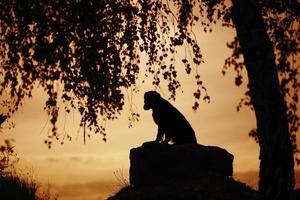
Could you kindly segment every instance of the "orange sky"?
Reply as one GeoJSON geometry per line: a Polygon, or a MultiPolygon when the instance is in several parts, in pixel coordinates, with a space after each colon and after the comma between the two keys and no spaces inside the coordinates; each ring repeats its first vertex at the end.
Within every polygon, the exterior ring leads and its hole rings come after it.
{"type": "MultiPolygon", "coordinates": [[[[135,95],[134,103],[141,116],[139,122],[129,129],[128,124],[128,107],[126,107],[119,120],[107,123],[108,142],[104,143],[100,135],[92,135],[85,146],[83,142],[82,130],[78,132],[79,119],[76,113],[69,116],[66,122],[66,131],[74,136],[72,141],[63,145],[55,143],[50,151],[44,143],[50,126],[43,108],[46,97],[40,89],[35,90],[31,99],[25,101],[24,105],[14,117],[17,127],[11,130],[4,130],[5,134],[0,134],[0,139],[9,138],[16,138],[16,150],[21,159],[22,166],[24,171],[28,170],[32,171],[37,180],[60,186],[58,190],[62,191],[60,199],[81,199],[79,194],[85,191],[76,192],[71,188],[85,188],[81,185],[88,186],[84,199],[95,199],[102,193],[114,192],[119,182],[113,173],[118,170],[118,175],[128,178],[129,156],[129,150],[134,147],[140,146],[143,142],[155,139],[157,128],[152,119],[151,111],[143,111],[143,96],[144,92],[155,89],[147,80],[145,84],[139,83],[140,92],[135,95]],[[93,187],[98,193],[90,193],[93,187]],[[103,188],[99,188],[99,183],[103,184],[103,188]],[[110,185],[111,180],[117,185],[110,185]],[[46,128],[42,127],[47,123],[46,128]],[[90,197],[85,196],[89,193],[90,197]]],[[[198,143],[206,145],[216,145],[226,149],[235,156],[234,167],[235,172],[258,170],[258,146],[252,138],[248,137],[248,132],[255,127],[254,113],[247,108],[242,109],[238,114],[235,108],[245,91],[245,87],[235,87],[234,82],[234,74],[231,69],[225,77],[220,73],[225,59],[230,53],[226,46],[226,42],[232,38],[234,31],[229,29],[215,27],[213,33],[204,34],[197,31],[198,39],[205,61],[201,66],[200,74],[208,89],[211,99],[210,105],[201,101],[200,108],[196,113],[192,111],[193,99],[193,93],[195,86],[193,76],[189,76],[184,73],[184,69],[179,69],[179,75],[184,93],[179,93],[176,101],[171,103],[183,113],[190,122],[196,132],[198,143]]],[[[162,84],[162,90],[158,91],[166,94],[167,89],[162,84]]]]}

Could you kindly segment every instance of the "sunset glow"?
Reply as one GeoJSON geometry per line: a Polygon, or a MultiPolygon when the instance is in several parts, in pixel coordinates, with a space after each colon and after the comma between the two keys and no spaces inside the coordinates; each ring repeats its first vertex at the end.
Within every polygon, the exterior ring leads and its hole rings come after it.
{"type": "MultiPolygon", "coordinates": [[[[151,112],[143,110],[143,94],[147,91],[155,89],[151,82],[151,78],[145,78],[142,72],[138,86],[139,91],[134,95],[133,104],[140,115],[140,121],[134,124],[132,128],[128,128],[129,123],[127,118],[129,114],[128,101],[123,112],[118,120],[107,122],[107,142],[102,141],[102,136],[91,133],[91,137],[83,145],[83,130],[79,128],[79,114],[74,111],[64,119],[64,113],[59,117],[60,130],[72,135],[72,140],[62,145],[56,141],[49,150],[44,142],[50,129],[48,116],[43,110],[46,95],[39,87],[33,91],[33,98],[27,99],[22,107],[13,117],[16,127],[10,130],[5,128],[6,124],[3,125],[4,129],[0,136],[1,141],[8,138],[15,138],[15,149],[20,159],[20,169],[25,172],[30,170],[36,179],[44,184],[50,184],[55,192],[59,194],[60,199],[66,200],[71,199],[93,199],[105,199],[106,195],[116,192],[122,183],[120,177],[128,180],[129,158],[129,149],[139,146],[144,142],[154,140],[156,135],[157,128],[152,119],[151,112]],[[141,83],[144,78],[145,83],[141,83]]],[[[198,144],[220,146],[234,155],[234,172],[242,172],[257,171],[259,167],[259,148],[253,139],[248,136],[249,131],[256,126],[254,112],[245,106],[240,112],[236,112],[236,107],[244,94],[247,80],[244,73],[244,84],[240,87],[236,87],[234,83],[235,73],[230,69],[224,77],[221,73],[225,58],[231,54],[225,44],[235,35],[234,30],[215,26],[213,32],[206,34],[197,30],[196,35],[204,56],[205,62],[199,68],[201,76],[211,98],[211,103],[201,102],[200,107],[197,112],[192,111],[193,101],[193,93],[196,87],[193,75],[188,76],[178,65],[179,79],[182,84],[182,92],[178,93],[176,101],[170,102],[182,112],[192,125],[196,133],[198,144]]],[[[161,88],[156,89],[164,98],[168,97],[167,87],[162,83],[161,88]]]]}

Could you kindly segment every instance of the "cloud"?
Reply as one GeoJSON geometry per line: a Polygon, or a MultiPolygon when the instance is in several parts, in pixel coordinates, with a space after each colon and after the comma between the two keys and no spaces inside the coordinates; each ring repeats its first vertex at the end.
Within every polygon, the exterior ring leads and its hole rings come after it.
{"type": "Polygon", "coordinates": [[[73,156],[69,157],[69,160],[73,162],[81,162],[82,160],[82,158],[78,156],[73,156]]]}
{"type": "Polygon", "coordinates": [[[58,155],[56,156],[39,156],[35,157],[35,159],[49,162],[51,163],[66,162],[70,161],[71,162],[91,162],[97,160],[101,160],[102,158],[98,156],[94,157],[96,156],[79,155],[58,155]]]}
{"type": "Polygon", "coordinates": [[[56,163],[62,160],[56,157],[48,157],[46,160],[51,163],[56,163]]]}
{"type": "Polygon", "coordinates": [[[53,163],[64,162],[69,161],[74,162],[78,162],[88,161],[92,160],[88,157],[89,158],[83,158],[80,156],[66,156],[68,157],[64,156],[53,156],[44,158],[47,162],[53,163]]]}

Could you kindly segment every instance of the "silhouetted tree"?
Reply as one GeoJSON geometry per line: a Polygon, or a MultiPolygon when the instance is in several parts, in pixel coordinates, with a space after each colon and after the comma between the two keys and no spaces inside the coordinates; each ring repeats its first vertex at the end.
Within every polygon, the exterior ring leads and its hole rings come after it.
{"type": "Polygon", "coordinates": [[[298,95],[300,86],[299,79],[299,51],[300,43],[299,39],[300,5],[299,1],[292,0],[288,1],[258,0],[232,0],[232,4],[227,5],[222,1],[207,1],[211,21],[218,19],[222,20],[225,26],[232,26],[236,29],[237,35],[232,42],[227,45],[233,50],[232,56],[226,59],[224,73],[228,67],[233,66],[237,74],[236,81],[236,85],[242,84],[241,70],[245,67],[248,75],[248,90],[246,96],[238,107],[238,110],[242,104],[250,105],[254,109],[257,123],[257,129],[251,131],[250,135],[255,137],[260,146],[260,173],[259,190],[264,195],[267,200],[289,199],[294,187],[294,160],[293,153],[297,153],[296,140],[296,134],[300,125],[297,113],[298,95]]]}
{"type": "MultiPolygon", "coordinates": [[[[59,137],[55,126],[59,108],[57,100],[61,97],[66,104],[65,110],[69,112],[69,106],[78,109],[82,117],[82,125],[92,128],[106,136],[103,128],[96,119],[100,116],[105,120],[115,119],[124,106],[124,89],[135,86],[140,66],[140,52],[148,54],[147,71],[154,76],[153,85],[159,85],[162,78],[167,80],[171,98],[175,98],[176,90],[180,85],[177,79],[175,64],[176,45],[187,47],[187,58],[181,59],[188,74],[203,61],[200,50],[196,42],[192,28],[198,20],[204,31],[211,30],[212,25],[220,20],[224,26],[234,27],[238,34],[227,46],[233,50],[232,56],[226,59],[223,73],[232,65],[237,73],[235,84],[241,86],[243,79],[240,72],[246,67],[249,81],[248,90],[238,109],[243,104],[252,106],[256,114],[257,128],[249,133],[260,143],[260,178],[259,189],[267,199],[287,199],[294,185],[293,168],[294,164],[293,153],[296,153],[296,134],[300,125],[297,113],[298,95],[300,85],[298,80],[299,76],[299,26],[300,8],[298,0],[234,0],[230,1],[216,0],[140,0],[134,1],[116,0],[70,0],[62,1],[54,0],[45,2],[36,0],[2,0],[0,4],[1,15],[0,22],[1,69],[0,74],[3,78],[1,83],[0,95],[6,90],[11,100],[2,102],[9,107],[8,116],[15,112],[22,103],[23,97],[30,96],[36,82],[47,91],[48,97],[45,108],[50,115],[53,128],[50,139],[59,137]],[[60,83],[60,87],[55,83],[60,83]]],[[[205,92],[204,99],[209,98],[196,70],[197,89],[194,94],[196,101],[193,108],[197,109],[201,92],[205,92]]]]}

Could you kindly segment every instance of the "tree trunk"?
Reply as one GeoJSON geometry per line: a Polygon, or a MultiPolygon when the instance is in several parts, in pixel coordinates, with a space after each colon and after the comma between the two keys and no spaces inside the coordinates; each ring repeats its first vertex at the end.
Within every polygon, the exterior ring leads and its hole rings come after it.
{"type": "Polygon", "coordinates": [[[233,20],[236,27],[237,34],[244,58],[244,62],[248,73],[249,85],[251,100],[254,107],[256,117],[258,136],[260,148],[260,156],[259,191],[264,195],[266,200],[286,200],[290,199],[290,195],[294,187],[294,162],[291,141],[289,135],[287,116],[287,109],[285,100],[280,90],[278,77],[276,68],[274,51],[270,40],[267,34],[260,10],[256,0],[233,0],[233,20]]]}

